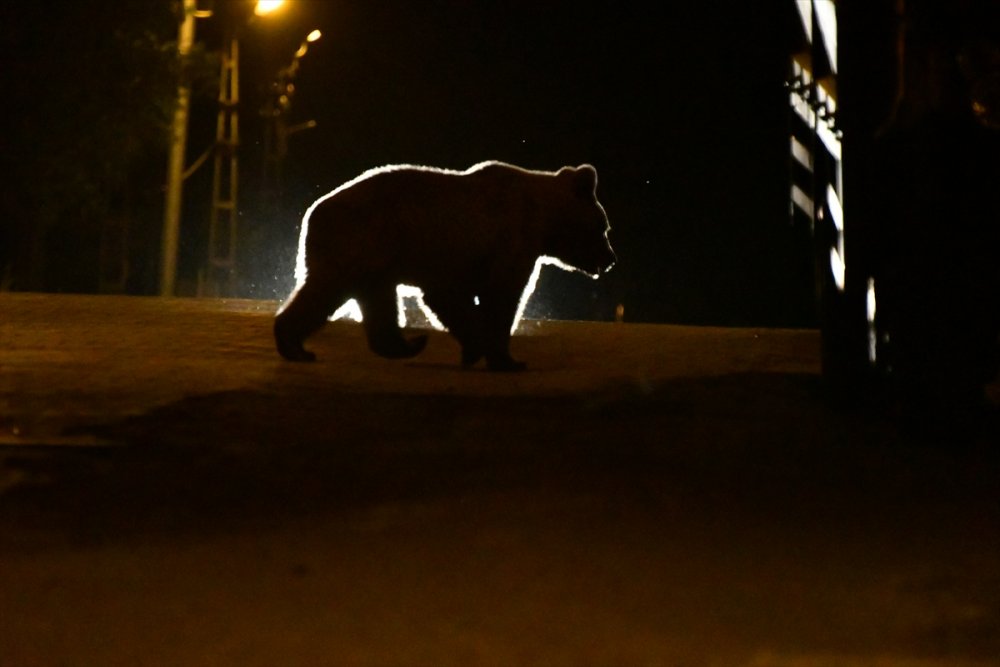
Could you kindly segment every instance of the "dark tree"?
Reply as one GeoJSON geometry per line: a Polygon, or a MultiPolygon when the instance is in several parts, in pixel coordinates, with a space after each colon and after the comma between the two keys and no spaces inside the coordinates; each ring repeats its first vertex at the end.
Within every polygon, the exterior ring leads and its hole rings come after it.
{"type": "MultiPolygon", "coordinates": [[[[176,83],[176,16],[170,2],[138,3],[128,0],[107,0],[98,3],[39,1],[0,4],[0,82],[6,98],[0,147],[0,171],[4,176],[0,199],[0,277],[5,288],[90,291],[98,287],[101,251],[126,243],[119,250],[125,258],[132,207],[160,193],[166,134],[176,83]]],[[[144,218],[141,224],[160,224],[156,215],[144,218]]]]}

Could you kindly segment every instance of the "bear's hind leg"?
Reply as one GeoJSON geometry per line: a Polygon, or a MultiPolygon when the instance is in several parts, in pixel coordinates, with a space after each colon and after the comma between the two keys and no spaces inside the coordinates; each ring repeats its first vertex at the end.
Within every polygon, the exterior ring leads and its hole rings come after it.
{"type": "Polygon", "coordinates": [[[372,286],[358,293],[357,300],[362,313],[362,323],[370,349],[380,356],[392,359],[408,358],[418,355],[424,348],[428,339],[427,335],[419,335],[408,340],[403,336],[398,323],[398,305],[395,285],[382,285],[372,286]]]}
{"type": "Polygon", "coordinates": [[[276,316],[273,329],[277,348],[282,357],[291,361],[304,362],[315,361],[315,354],[303,348],[304,340],[323,326],[338,303],[338,294],[320,281],[307,279],[284,304],[276,316]]]}

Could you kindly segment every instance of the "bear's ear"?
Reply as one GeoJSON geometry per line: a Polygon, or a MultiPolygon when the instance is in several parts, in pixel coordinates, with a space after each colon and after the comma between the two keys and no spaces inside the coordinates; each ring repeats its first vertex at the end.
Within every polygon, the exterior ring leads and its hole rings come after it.
{"type": "Polygon", "coordinates": [[[583,164],[574,169],[574,191],[577,196],[583,198],[589,198],[596,192],[597,180],[597,176],[596,169],[591,165],[587,164],[583,164]]]}

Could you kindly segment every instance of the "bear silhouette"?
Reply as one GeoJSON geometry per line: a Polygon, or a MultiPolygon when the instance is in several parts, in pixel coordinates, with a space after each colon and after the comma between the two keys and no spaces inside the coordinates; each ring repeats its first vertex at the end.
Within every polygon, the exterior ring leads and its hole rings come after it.
{"type": "Polygon", "coordinates": [[[347,299],[355,298],[362,313],[362,323],[370,350],[386,358],[411,358],[425,347],[427,335],[405,338],[398,324],[397,284],[419,287],[425,303],[462,347],[462,364],[469,367],[485,357],[488,370],[500,371],[520,370],[526,366],[509,356],[510,337],[538,259],[597,278],[617,261],[608,239],[609,225],[604,209],[596,198],[597,174],[593,166],[564,167],[555,172],[530,170],[490,160],[461,172],[421,166],[393,165],[370,170],[314,202],[303,218],[296,271],[297,287],[278,311],[273,327],[278,353],[292,361],[314,361],[315,355],[302,346],[347,299]]]}

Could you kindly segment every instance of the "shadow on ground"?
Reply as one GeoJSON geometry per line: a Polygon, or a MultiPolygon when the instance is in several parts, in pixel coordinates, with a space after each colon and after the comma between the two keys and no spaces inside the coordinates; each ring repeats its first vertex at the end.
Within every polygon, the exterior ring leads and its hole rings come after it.
{"type": "Polygon", "coordinates": [[[356,509],[392,502],[422,502],[514,489],[551,493],[599,492],[615,503],[661,503],[683,495],[697,511],[765,516],[778,522],[854,520],[859,513],[876,517],[880,511],[975,500],[994,502],[998,466],[994,448],[920,448],[899,438],[891,424],[873,415],[830,409],[814,374],[745,374],[669,381],[655,387],[625,384],[573,396],[485,397],[343,393],[294,390],[229,391],[186,398],[135,417],[85,429],[107,446],[6,458],[5,465],[25,473],[27,482],[8,492],[5,507],[15,521],[66,533],[75,542],[98,542],[149,534],[244,529],[327,511],[356,509]]]}

